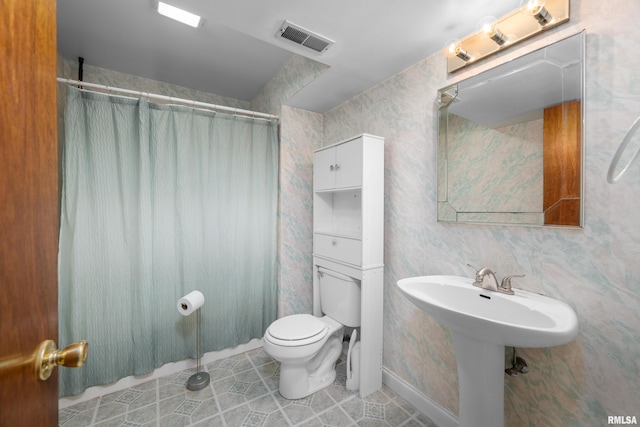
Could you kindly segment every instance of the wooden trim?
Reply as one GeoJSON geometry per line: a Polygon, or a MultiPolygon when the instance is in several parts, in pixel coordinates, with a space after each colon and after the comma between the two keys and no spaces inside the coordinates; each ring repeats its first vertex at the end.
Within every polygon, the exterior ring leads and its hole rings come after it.
{"type": "Polygon", "coordinates": [[[543,133],[544,145],[544,171],[543,175],[544,183],[543,209],[545,213],[545,225],[557,225],[580,226],[581,186],[581,101],[572,101],[544,109],[544,129],[543,133]]]}

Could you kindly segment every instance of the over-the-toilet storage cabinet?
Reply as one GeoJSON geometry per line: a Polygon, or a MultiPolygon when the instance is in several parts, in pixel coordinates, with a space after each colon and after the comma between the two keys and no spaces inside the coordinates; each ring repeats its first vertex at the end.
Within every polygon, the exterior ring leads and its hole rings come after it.
{"type": "Polygon", "coordinates": [[[313,181],[313,205],[314,315],[321,316],[319,289],[318,267],[328,268],[361,281],[360,372],[360,395],[365,396],[380,388],[382,383],[383,280],[384,142],[382,137],[365,134],[316,150],[314,154],[313,181]]]}

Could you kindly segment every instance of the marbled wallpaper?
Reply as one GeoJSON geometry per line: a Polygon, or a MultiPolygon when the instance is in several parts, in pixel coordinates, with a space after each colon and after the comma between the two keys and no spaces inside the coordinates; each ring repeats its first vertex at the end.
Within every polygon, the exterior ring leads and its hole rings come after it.
{"type": "Polygon", "coordinates": [[[329,68],[326,65],[299,55],[294,55],[252,101],[252,109],[280,115],[280,157],[278,237],[278,317],[299,313],[311,313],[313,300],[312,295],[312,218],[312,201],[313,151],[322,146],[323,136],[323,118],[321,114],[287,106],[285,102],[329,68]]]}
{"type": "MultiPolygon", "coordinates": [[[[242,109],[251,109],[251,102],[224,96],[223,96],[168,83],[94,66],[85,61],[83,65],[83,81],[125,89],[134,90],[155,94],[198,101],[213,104],[242,109]]],[[[65,59],[59,56],[58,65],[58,76],[71,79],[77,79],[78,73],[78,61],[65,59]]]]}
{"type": "Polygon", "coordinates": [[[440,220],[451,220],[440,215],[442,203],[446,203],[448,208],[455,211],[454,221],[500,222],[495,217],[510,218],[503,222],[542,224],[544,220],[543,207],[543,120],[539,119],[500,127],[495,129],[479,124],[450,112],[447,116],[448,136],[446,140],[446,155],[447,162],[438,163],[438,174],[446,183],[445,194],[437,194],[441,203],[438,207],[440,220]]]}
{"type": "Polygon", "coordinates": [[[311,313],[313,305],[313,266],[312,262],[313,192],[312,182],[313,172],[313,150],[322,147],[323,118],[321,114],[282,105],[281,111],[280,158],[280,178],[278,268],[278,316],[302,313],[311,313]]]}
{"type": "Polygon", "coordinates": [[[293,55],[276,75],[260,92],[251,102],[252,109],[259,111],[268,112],[272,114],[279,114],[281,106],[286,104],[287,100],[292,97],[328,69],[329,66],[299,55],[293,55]]]}
{"type": "Polygon", "coordinates": [[[640,42],[636,20],[640,13],[640,2],[633,0],[571,0],[571,22],[448,78],[443,57],[435,54],[324,114],[324,144],[328,144],[362,131],[385,136],[385,261],[384,366],[453,414],[458,413],[457,378],[454,355],[449,333],[411,304],[396,289],[396,280],[408,276],[430,274],[472,275],[466,263],[489,267],[503,274],[526,274],[526,278],[514,280],[515,286],[567,302],[578,314],[581,329],[578,338],[567,345],[545,349],[520,349],[519,354],[527,360],[532,372],[517,378],[506,377],[505,416],[507,426],[606,426],[608,415],[640,415],[640,219],[640,164],[629,170],[621,183],[612,186],[606,182],[606,173],[614,151],[640,111],[640,56],[633,54],[640,42]],[[586,97],[585,228],[580,230],[510,226],[457,225],[436,222],[436,90],[555,40],[586,30],[586,97]]]}

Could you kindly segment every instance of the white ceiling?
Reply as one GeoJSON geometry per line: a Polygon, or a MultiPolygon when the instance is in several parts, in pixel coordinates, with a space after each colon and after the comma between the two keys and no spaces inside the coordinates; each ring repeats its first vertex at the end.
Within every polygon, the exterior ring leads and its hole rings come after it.
{"type": "Polygon", "coordinates": [[[327,71],[288,102],[290,105],[322,113],[440,50],[448,39],[462,37],[475,30],[476,23],[485,16],[501,16],[518,7],[521,0],[327,0],[319,1],[297,0],[164,0],[169,3],[202,16],[205,21],[197,30],[156,14],[154,0],[57,0],[58,49],[63,57],[74,60],[82,56],[88,64],[248,101],[254,98],[294,53],[331,66],[327,71]],[[323,55],[274,36],[285,19],[334,40],[335,44],[323,55]]]}

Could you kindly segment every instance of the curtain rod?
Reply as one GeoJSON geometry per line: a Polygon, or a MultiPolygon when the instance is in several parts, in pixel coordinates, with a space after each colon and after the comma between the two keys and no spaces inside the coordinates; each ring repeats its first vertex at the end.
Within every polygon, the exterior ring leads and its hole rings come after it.
{"type": "Polygon", "coordinates": [[[228,112],[235,114],[248,116],[254,118],[261,118],[271,120],[279,120],[279,116],[264,113],[207,103],[191,100],[156,94],[134,90],[125,89],[82,81],[58,77],[56,81],[63,83],[80,86],[101,89],[111,92],[119,92],[125,94],[133,95],[185,104],[191,106],[195,106],[218,110],[228,112]]]}

